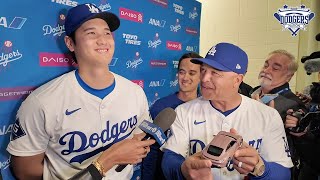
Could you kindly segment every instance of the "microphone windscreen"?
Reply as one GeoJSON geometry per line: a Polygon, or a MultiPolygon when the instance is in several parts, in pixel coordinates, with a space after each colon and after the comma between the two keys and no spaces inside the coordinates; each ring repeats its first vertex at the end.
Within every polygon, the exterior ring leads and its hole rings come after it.
{"type": "Polygon", "coordinates": [[[160,111],[160,112],[155,118],[153,122],[153,124],[157,125],[158,126],[164,131],[168,130],[173,123],[176,117],[176,112],[171,108],[165,108],[164,110],[160,111]]]}
{"type": "Polygon", "coordinates": [[[318,59],[311,59],[307,61],[304,63],[304,67],[305,71],[310,73],[315,72],[320,72],[320,58],[316,58],[318,59]]]}

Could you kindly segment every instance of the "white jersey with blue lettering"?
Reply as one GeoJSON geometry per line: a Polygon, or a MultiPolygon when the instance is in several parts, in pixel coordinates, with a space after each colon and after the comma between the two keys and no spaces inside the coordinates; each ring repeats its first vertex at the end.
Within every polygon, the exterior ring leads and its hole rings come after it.
{"type": "MultiPolygon", "coordinates": [[[[241,95],[242,99],[241,103],[237,109],[226,117],[212,106],[209,100],[205,100],[201,97],[181,105],[176,108],[177,118],[171,127],[172,135],[167,142],[162,148],[170,150],[185,157],[185,158],[193,154],[202,150],[206,145],[210,143],[213,138],[218,132],[223,131],[229,132],[231,128],[237,129],[238,134],[242,136],[244,141],[257,149],[261,157],[270,162],[275,162],[284,166],[285,167],[291,167],[293,166],[290,155],[283,123],[278,112],[274,109],[248,97],[241,95]]],[[[219,169],[217,168],[212,168],[212,172],[215,180],[220,180],[243,179],[243,175],[240,175],[237,170],[233,168],[233,164],[231,162],[227,167],[219,169]]]]}
{"type": "MultiPolygon", "coordinates": [[[[81,87],[76,79],[75,72],[71,71],[45,84],[34,91],[29,96],[22,104],[17,114],[17,119],[13,129],[12,137],[7,149],[10,154],[17,156],[30,156],[45,153],[44,168],[43,179],[67,179],[71,177],[81,170],[89,166],[100,155],[102,151],[108,148],[116,142],[133,137],[133,134],[142,132],[137,126],[144,120],[150,120],[146,96],[141,87],[126,79],[118,75],[113,73],[115,80],[115,85],[114,90],[103,99],[101,99],[87,92],[81,87]]],[[[130,179],[133,173],[133,165],[129,165],[120,173],[114,170],[116,166],[107,172],[105,179],[130,179]]]]}

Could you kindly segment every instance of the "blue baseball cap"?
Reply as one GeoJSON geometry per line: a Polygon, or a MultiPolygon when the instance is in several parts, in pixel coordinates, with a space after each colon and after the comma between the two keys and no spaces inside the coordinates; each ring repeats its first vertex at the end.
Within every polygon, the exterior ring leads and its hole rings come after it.
{"type": "Polygon", "coordinates": [[[83,23],[87,21],[95,18],[99,18],[105,20],[109,27],[111,32],[115,31],[120,25],[120,21],[118,17],[114,14],[109,12],[103,12],[96,6],[95,5],[90,3],[85,3],[87,4],[81,4],[77,6],[70,9],[69,9],[65,22],[65,27],[66,35],[68,36],[79,28],[83,23]]]}
{"type": "Polygon", "coordinates": [[[238,74],[245,74],[247,70],[248,64],[248,57],[247,55],[242,49],[235,45],[228,43],[219,43],[212,47],[204,58],[194,58],[190,61],[196,64],[200,64],[204,63],[212,67],[221,71],[230,71],[234,72],[238,74]]]}

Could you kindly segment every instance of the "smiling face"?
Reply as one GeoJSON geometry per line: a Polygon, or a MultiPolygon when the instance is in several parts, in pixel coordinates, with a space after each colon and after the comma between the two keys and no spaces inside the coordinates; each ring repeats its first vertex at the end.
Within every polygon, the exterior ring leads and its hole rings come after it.
{"type": "Polygon", "coordinates": [[[66,36],[65,40],[66,44],[70,51],[75,53],[79,66],[83,65],[88,66],[103,66],[107,67],[109,63],[110,63],[114,53],[114,40],[111,32],[108,25],[104,20],[99,18],[95,18],[87,21],[80,26],[75,32],[75,44],[70,37],[66,36]]]}
{"type": "Polygon", "coordinates": [[[203,64],[200,71],[201,75],[200,80],[201,78],[201,92],[203,97],[208,100],[223,100],[221,101],[228,99],[236,94],[238,94],[238,90],[239,86],[242,81],[243,77],[243,75],[232,72],[226,72],[215,69],[206,64],[203,64]]]}
{"type": "Polygon", "coordinates": [[[190,61],[192,59],[190,58],[186,58],[182,60],[181,60],[179,68],[178,76],[178,80],[180,89],[180,91],[185,92],[196,92],[200,81],[200,66],[199,64],[195,64],[190,61]]]}
{"type": "Polygon", "coordinates": [[[281,54],[276,53],[278,54],[273,54],[269,55],[264,64],[264,65],[261,70],[258,78],[262,87],[263,88],[270,89],[270,90],[280,86],[290,81],[290,80],[293,75],[293,73],[289,71],[288,67],[291,62],[291,61],[288,56],[281,54]]]}

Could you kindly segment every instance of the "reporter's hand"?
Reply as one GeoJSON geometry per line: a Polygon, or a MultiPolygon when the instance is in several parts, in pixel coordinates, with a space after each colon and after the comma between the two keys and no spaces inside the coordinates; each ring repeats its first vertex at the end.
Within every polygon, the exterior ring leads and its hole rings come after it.
{"type": "Polygon", "coordinates": [[[310,96],[300,93],[301,92],[296,92],[296,96],[298,96],[301,101],[306,104],[310,102],[312,99],[310,96]]]}
{"type": "Polygon", "coordinates": [[[181,166],[181,170],[184,177],[188,180],[212,180],[213,178],[213,176],[211,172],[211,167],[212,163],[210,160],[202,158],[202,154],[203,153],[199,152],[197,153],[196,153],[186,159],[181,166]]]}
{"type": "MultiPolygon", "coordinates": [[[[257,151],[253,147],[249,145],[245,142],[243,142],[242,146],[236,151],[233,157],[233,166],[240,174],[244,174],[246,175],[254,170],[254,168],[259,161],[259,155],[257,151]]],[[[237,134],[236,130],[232,128],[230,131],[232,133],[237,134]]]]}
{"type": "Polygon", "coordinates": [[[150,151],[150,147],[149,146],[155,143],[155,140],[149,140],[141,141],[145,135],[145,133],[140,133],[142,134],[133,135],[135,136],[131,139],[126,139],[116,143],[102,153],[98,159],[98,160],[103,166],[105,170],[107,170],[111,169],[114,165],[125,164],[136,164],[142,161],[142,159],[146,157],[148,152],[150,151]]]}
{"type": "MultiPolygon", "coordinates": [[[[293,128],[297,126],[298,124],[298,120],[299,122],[298,118],[291,115],[294,111],[291,109],[290,108],[287,112],[287,114],[285,122],[285,128],[293,128]]],[[[307,131],[307,127],[304,131],[299,133],[289,132],[291,135],[298,137],[305,135],[307,131]]],[[[300,109],[299,110],[300,112],[304,112],[300,109]]]]}

